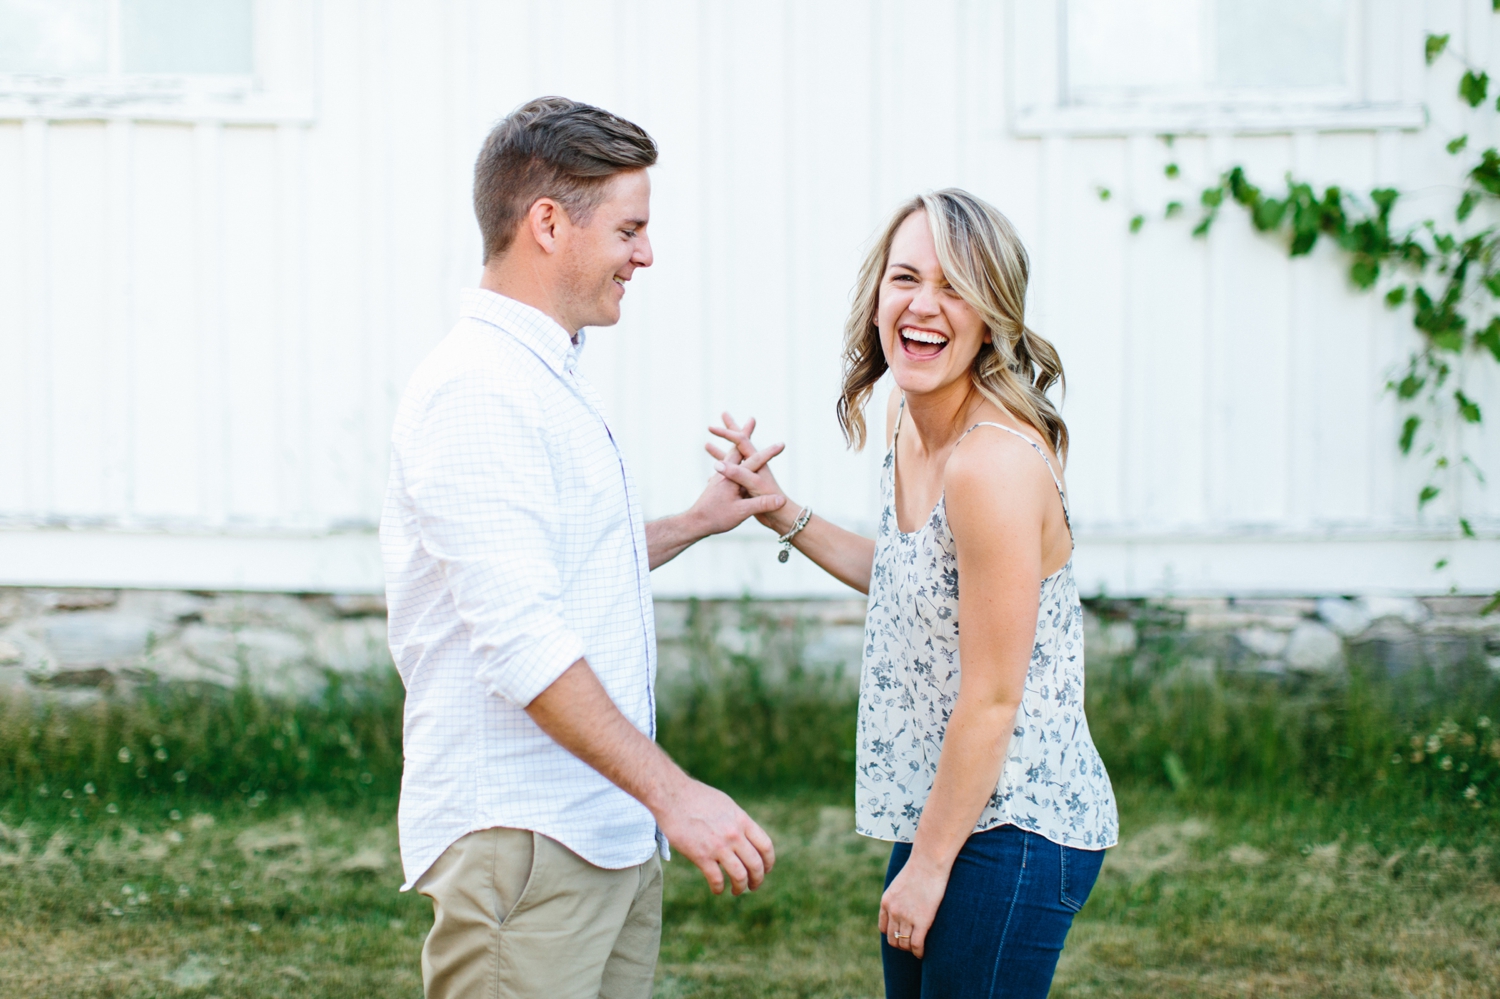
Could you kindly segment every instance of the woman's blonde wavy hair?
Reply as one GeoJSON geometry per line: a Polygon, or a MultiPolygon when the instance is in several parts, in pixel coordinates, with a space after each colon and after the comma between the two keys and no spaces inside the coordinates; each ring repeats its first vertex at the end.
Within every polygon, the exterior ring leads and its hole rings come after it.
{"type": "Polygon", "coordinates": [[[1009,221],[993,206],[961,189],[949,188],[915,197],[897,209],[861,267],[844,333],[844,385],[835,410],[847,441],[855,449],[863,448],[867,436],[864,409],[874,387],[888,367],[880,341],[877,316],[880,287],[896,230],[914,212],[925,212],[944,275],[957,294],[983,317],[992,341],[982,346],[970,369],[974,387],[985,398],[1034,428],[1050,442],[1061,461],[1066,461],[1069,437],[1063,418],[1046,393],[1055,383],[1066,389],[1061,361],[1053,345],[1025,325],[1024,312],[1029,270],[1029,257],[1009,221]]]}

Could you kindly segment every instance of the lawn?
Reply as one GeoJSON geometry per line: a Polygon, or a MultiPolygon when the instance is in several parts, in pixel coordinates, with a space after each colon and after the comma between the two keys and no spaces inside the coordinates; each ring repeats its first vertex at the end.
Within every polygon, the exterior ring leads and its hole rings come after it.
{"type": "MultiPolygon", "coordinates": [[[[1347,799],[1266,804],[1250,796],[1143,790],[1122,798],[1123,836],[1069,940],[1054,996],[1500,996],[1500,832],[1449,807],[1374,810],[1347,799]]],[[[114,814],[80,794],[77,809],[39,811],[0,830],[0,995],[36,997],[156,996],[419,997],[419,949],[431,916],[425,898],[400,894],[392,802],[384,796],[356,805],[205,806],[171,817],[154,812],[114,814]]],[[[880,996],[881,980],[873,923],[887,848],[853,834],[851,811],[829,795],[766,797],[746,802],[778,840],[779,865],[762,891],[738,899],[711,897],[694,868],[681,861],[669,865],[658,996],[880,996]]]]}

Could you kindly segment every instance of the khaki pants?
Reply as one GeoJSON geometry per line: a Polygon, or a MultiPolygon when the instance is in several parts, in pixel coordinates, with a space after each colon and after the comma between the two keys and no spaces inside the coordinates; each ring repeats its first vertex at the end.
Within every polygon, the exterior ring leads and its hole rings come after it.
{"type": "Polygon", "coordinates": [[[434,923],[422,950],[422,969],[426,999],[596,999],[650,999],[661,931],[662,872],[659,857],[623,871],[594,867],[556,841],[528,830],[494,828],[471,833],[454,842],[416,883],[417,890],[434,902],[434,923]]]}

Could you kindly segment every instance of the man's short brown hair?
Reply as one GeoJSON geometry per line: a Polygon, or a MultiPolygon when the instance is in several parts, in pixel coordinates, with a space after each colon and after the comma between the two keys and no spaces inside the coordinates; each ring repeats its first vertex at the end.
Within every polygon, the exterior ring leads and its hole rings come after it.
{"type": "Polygon", "coordinates": [[[475,210],[483,238],[485,263],[507,251],[521,222],[538,198],[556,199],[576,225],[586,225],[602,199],[605,185],[613,174],[653,166],[658,158],[655,141],[639,126],[599,108],[556,96],[534,99],[511,113],[492,129],[476,161],[474,191],[475,210]]]}

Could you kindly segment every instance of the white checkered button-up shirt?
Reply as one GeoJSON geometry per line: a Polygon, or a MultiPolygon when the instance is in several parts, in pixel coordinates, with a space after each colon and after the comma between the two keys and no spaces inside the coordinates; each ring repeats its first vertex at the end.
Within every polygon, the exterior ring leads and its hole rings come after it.
{"type": "Polygon", "coordinates": [[[585,658],[624,717],[653,738],[656,655],[645,531],[637,494],[593,389],[575,372],[579,349],[561,326],[536,309],[488,291],[469,291],[458,324],[412,375],[396,417],[388,488],[381,526],[392,654],[406,686],[403,783],[398,817],[401,851],[408,889],[454,841],[469,832],[503,825],[547,834],[598,867],[618,869],[646,862],[658,844],[655,821],[646,808],[548,737],[523,709],[579,658],[585,658]]]}

